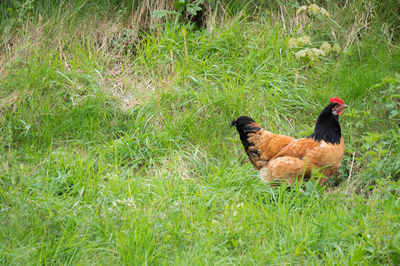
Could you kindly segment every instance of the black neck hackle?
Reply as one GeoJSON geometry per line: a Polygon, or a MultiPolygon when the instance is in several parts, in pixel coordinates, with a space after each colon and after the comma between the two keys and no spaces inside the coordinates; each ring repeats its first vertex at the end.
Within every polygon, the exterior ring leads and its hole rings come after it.
{"type": "Polygon", "coordinates": [[[341,134],[341,130],[339,122],[339,117],[332,112],[333,108],[338,104],[336,103],[331,103],[321,112],[316,122],[315,128],[313,134],[309,137],[317,141],[325,141],[329,143],[336,144],[340,144],[341,134]]]}

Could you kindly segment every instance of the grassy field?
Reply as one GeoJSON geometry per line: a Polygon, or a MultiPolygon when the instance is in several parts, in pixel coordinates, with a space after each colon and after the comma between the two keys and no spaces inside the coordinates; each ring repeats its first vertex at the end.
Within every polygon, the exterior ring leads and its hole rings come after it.
{"type": "MultiPolygon", "coordinates": [[[[333,264],[400,264],[400,46],[398,30],[400,22],[395,1],[387,1],[386,9],[377,1],[357,1],[335,4],[329,1],[317,1],[331,16],[295,14],[300,5],[293,1],[277,1],[270,5],[264,1],[213,1],[203,6],[204,27],[196,28],[190,20],[180,21],[177,12],[160,12],[146,17],[141,1],[5,1],[0,4],[0,212],[0,263],[4,265],[30,264],[333,264]],[[228,125],[239,115],[251,116],[268,130],[298,138],[311,134],[318,114],[332,96],[340,96],[349,106],[340,120],[347,149],[338,174],[323,187],[312,181],[301,187],[272,187],[262,182],[246,157],[236,131],[228,125]],[[315,58],[297,58],[296,53],[305,47],[289,47],[290,38],[308,35],[312,43],[306,47],[318,49],[323,42],[339,43],[340,51],[315,58]]],[[[153,10],[170,8],[172,1],[153,1],[153,10]]]]}

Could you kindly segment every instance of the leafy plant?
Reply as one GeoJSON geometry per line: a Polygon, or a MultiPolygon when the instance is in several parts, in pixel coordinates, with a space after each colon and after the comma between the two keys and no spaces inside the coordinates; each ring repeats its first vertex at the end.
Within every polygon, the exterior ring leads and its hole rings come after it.
{"type": "Polygon", "coordinates": [[[203,6],[205,2],[205,0],[175,0],[174,2],[174,6],[177,11],[182,14],[186,14],[190,16],[196,16],[198,12],[200,12],[203,8],[203,6]]]}
{"type": "Polygon", "coordinates": [[[7,35],[8,34],[17,27],[19,27],[26,21],[30,19],[32,11],[33,11],[34,7],[34,0],[27,0],[25,1],[11,1],[10,5],[5,5],[5,14],[3,14],[3,21],[0,25],[2,26],[3,30],[3,35],[7,35]]]}
{"type": "Polygon", "coordinates": [[[186,22],[184,23],[188,22],[191,23],[196,16],[203,10],[205,2],[205,0],[175,0],[173,3],[175,10],[157,10],[153,11],[152,15],[156,17],[161,18],[168,17],[172,15],[176,16],[175,23],[176,25],[179,21],[186,22]]]}

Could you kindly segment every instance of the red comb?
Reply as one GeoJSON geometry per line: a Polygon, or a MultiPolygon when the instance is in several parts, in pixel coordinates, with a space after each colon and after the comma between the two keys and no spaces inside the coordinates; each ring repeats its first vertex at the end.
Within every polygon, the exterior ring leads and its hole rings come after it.
{"type": "Polygon", "coordinates": [[[342,100],[338,97],[333,97],[335,98],[331,98],[328,100],[332,103],[338,103],[342,105],[344,104],[343,100],[342,100]]]}

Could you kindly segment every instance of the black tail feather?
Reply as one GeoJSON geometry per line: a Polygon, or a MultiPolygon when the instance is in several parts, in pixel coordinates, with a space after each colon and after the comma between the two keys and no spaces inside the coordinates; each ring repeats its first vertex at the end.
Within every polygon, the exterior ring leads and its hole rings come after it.
{"type": "Polygon", "coordinates": [[[231,126],[235,126],[240,136],[240,139],[249,158],[251,162],[255,167],[256,169],[260,169],[266,165],[266,161],[260,159],[260,155],[257,149],[251,148],[255,145],[253,142],[249,142],[249,138],[262,129],[252,118],[246,116],[242,116],[231,122],[231,126]]]}
{"type": "Polygon", "coordinates": [[[245,116],[241,116],[231,122],[231,127],[235,126],[240,136],[242,143],[246,149],[246,150],[251,146],[254,144],[248,142],[248,134],[257,131],[261,130],[261,129],[255,122],[252,118],[245,116]]]}

